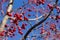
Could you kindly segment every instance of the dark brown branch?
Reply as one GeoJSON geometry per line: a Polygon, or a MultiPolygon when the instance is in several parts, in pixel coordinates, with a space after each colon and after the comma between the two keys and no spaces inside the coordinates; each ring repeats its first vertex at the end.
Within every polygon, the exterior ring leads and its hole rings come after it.
{"type": "Polygon", "coordinates": [[[56,0],[55,4],[53,5],[54,7],[45,18],[36,24],[31,27],[26,33],[23,38],[25,40],[26,40],[27,37],[31,31],[42,23],[50,16],[53,10],[56,6],[58,2],[58,0],[56,0]]]}

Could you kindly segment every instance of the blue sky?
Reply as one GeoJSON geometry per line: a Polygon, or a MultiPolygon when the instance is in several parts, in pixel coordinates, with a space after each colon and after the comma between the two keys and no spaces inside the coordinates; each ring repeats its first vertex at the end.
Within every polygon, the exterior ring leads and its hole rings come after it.
{"type": "MultiPolygon", "coordinates": [[[[17,12],[14,10],[22,6],[23,4],[24,6],[23,1],[26,3],[29,1],[27,0],[14,0],[13,7],[14,12],[17,12]]],[[[8,37],[8,40],[18,40],[23,37],[23,36],[27,31],[31,26],[28,24],[28,27],[27,25],[26,30],[23,30],[23,34],[24,33],[23,35],[18,34],[17,30],[18,31],[17,29],[16,33],[15,31],[16,37],[10,38],[12,37],[8,37]]],[[[47,2],[46,4],[38,6],[33,5],[37,8],[36,9],[42,8],[43,9],[43,7],[45,11],[47,5],[46,6],[47,2]]],[[[2,8],[6,14],[6,8],[4,8],[8,5],[8,1],[6,4],[5,2],[2,6],[2,8]]],[[[32,34],[37,34],[41,31],[37,30],[35,30],[29,34],[31,35],[30,36],[34,35],[32,34]]],[[[33,12],[28,12],[25,14],[28,18],[27,14],[30,13],[32,16],[33,14],[36,15],[35,12],[31,11],[33,12]]],[[[54,23],[54,20],[50,19],[49,17],[44,23],[47,21],[51,21],[52,20],[54,23]]],[[[33,25],[36,24],[34,23],[38,21],[34,21],[32,22],[31,20],[31,24],[33,25]]],[[[56,9],[53,10],[55,11],[53,11],[56,16],[57,14],[55,13],[57,13],[56,9]]],[[[0,22],[3,18],[4,17],[0,17],[0,22]],[[2,19],[1,20],[1,18],[2,18],[2,19]]],[[[43,38],[39,38],[41,39],[35,39],[38,40],[43,40],[43,38]]],[[[60,6],[59,3],[60,5],[60,0],[59,0],[58,5],[59,6],[60,6]]],[[[32,17],[28,17],[31,18],[35,18],[33,15],[32,17]]],[[[22,25],[22,22],[20,22],[19,25],[22,25]]],[[[40,15],[38,11],[38,16],[42,15],[41,14],[40,15]]],[[[29,4],[27,7],[30,8],[29,4]]],[[[26,21],[23,23],[28,23],[26,21]]],[[[53,2],[50,3],[53,4],[53,2]]],[[[10,21],[6,22],[9,23],[9,22],[10,21]]],[[[1,16],[1,11],[0,14],[1,16]]],[[[41,20],[40,18],[39,21],[41,20]]],[[[29,39],[31,40],[31,38],[29,39]]],[[[48,1],[48,3],[49,3],[49,2],[48,1]]],[[[25,10],[24,9],[24,11],[25,11],[25,10]]],[[[40,26],[40,25],[39,24],[39,26],[40,26]]],[[[45,26],[45,28],[46,28],[46,27],[45,26]]],[[[43,11],[43,12],[44,12],[44,11],[43,11]]]]}

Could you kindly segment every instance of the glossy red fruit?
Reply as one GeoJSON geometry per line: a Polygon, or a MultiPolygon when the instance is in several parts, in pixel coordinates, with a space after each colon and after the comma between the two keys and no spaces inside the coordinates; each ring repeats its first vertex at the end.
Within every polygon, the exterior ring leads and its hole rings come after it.
{"type": "Polygon", "coordinates": [[[42,26],[41,31],[40,35],[41,34],[44,34],[46,31],[42,26]]]}
{"type": "Polygon", "coordinates": [[[20,14],[18,15],[21,17],[24,15],[20,14]]]}
{"type": "Polygon", "coordinates": [[[18,28],[18,31],[22,31],[21,30],[20,26],[16,28],[18,28]]]}
{"type": "Polygon", "coordinates": [[[20,22],[22,20],[24,19],[21,17],[19,17],[20,22]]]}
{"type": "Polygon", "coordinates": [[[21,28],[24,29],[25,29],[25,24],[23,23],[21,28]]]}
{"type": "Polygon", "coordinates": [[[50,27],[54,28],[55,26],[56,28],[56,25],[52,23],[51,25],[50,23],[50,27]]]}
{"type": "Polygon", "coordinates": [[[7,12],[8,17],[9,16],[11,16],[13,15],[9,12],[7,12]]]}
{"type": "Polygon", "coordinates": [[[17,13],[13,16],[17,18],[16,19],[21,21],[22,19],[23,21],[22,16],[22,15],[18,13],[17,13]]]}
{"type": "Polygon", "coordinates": [[[4,36],[5,35],[4,32],[6,31],[2,31],[1,33],[0,31],[0,36],[4,36]]]}
{"type": "Polygon", "coordinates": [[[26,9],[30,12],[32,11],[30,8],[26,9]]]}
{"type": "Polygon", "coordinates": [[[17,31],[16,30],[16,27],[14,27],[13,32],[17,31]]]}
{"type": "Polygon", "coordinates": [[[43,30],[41,30],[41,34],[44,34],[46,32],[43,28],[43,30]]]}
{"type": "Polygon", "coordinates": [[[44,4],[45,0],[40,0],[41,3],[44,4]]]}
{"type": "Polygon", "coordinates": [[[51,9],[52,11],[53,7],[51,4],[50,4],[48,4],[49,9],[51,9]]]}
{"type": "Polygon", "coordinates": [[[58,15],[57,14],[56,19],[60,19],[60,15],[58,15]]]}
{"type": "Polygon", "coordinates": [[[29,17],[32,15],[28,14],[29,17]]]}
{"type": "Polygon", "coordinates": [[[9,26],[7,25],[6,23],[5,28],[9,26]]]}
{"type": "Polygon", "coordinates": [[[50,32],[47,32],[47,36],[51,35],[50,34],[50,32]]]}
{"type": "Polygon", "coordinates": [[[58,6],[56,6],[56,8],[58,12],[59,14],[60,12],[60,7],[58,6]]]}
{"type": "Polygon", "coordinates": [[[56,31],[56,26],[53,22],[53,24],[50,24],[50,28],[52,31],[56,31]]]}
{"type": "Polygon", "coordinates": [[[59,6],[56,6],[56,9],[59,10],[60,8],[59,6]]]}
{"type": "Polygon", "coordinates": [[[18,20],[16,19],[12,21],[14,22],[13,23],[17,25],[18,25],[18,20]]]}
{"type": "Polygon", "coordinates": [[[15,31],[12,30],[9,32],[13,33],[15,31]]]}
{"type": "Polygon", "coordinates": [[[17,32],[22,35],[23,35],[23,32],[21,31],[17,32]]]}
{"type": "Polygon", "coordinates": [[[24,20],[28,21],[28,18],[25,16],[24,15],[24,20]]]}

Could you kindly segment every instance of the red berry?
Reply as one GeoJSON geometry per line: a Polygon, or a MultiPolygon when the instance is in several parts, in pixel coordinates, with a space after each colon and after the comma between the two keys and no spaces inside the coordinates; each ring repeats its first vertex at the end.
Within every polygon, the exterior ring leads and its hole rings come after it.
{"type": "Polygon", "coordinates": [[[20,26],[16,28],[18,28],[18,32],[19,31],[21,30],[20,26]]]}
{"type": "Polygon", "coordinates": [[[44,4],[44,0],[40,0],[41,3],[44,4]]]}
{"type": "Polygon", "coordinates": [[[8,17],[9,16],[11,16],[13,15],[9,12],[7,12],[8,17]]]}
{"type": "Polygon", "coordinates": [[[22,24],[22,27],[20,28],[25,29],[25,24],[22,24]]]}
{"type": "Polygon", "coordinates": [[[23,35],[23,32],[21,31],[17,32],[22,35],[23,35]]]}
{"type": "Polygon", "coordinates": [[[7,25],[6,23],[5,28],[9,26],[7,25]]]}
{"type": "Polygon", "coordinates": [[[32,11],[30,8],[26,9],[30,12],[32,11]]]}
{"type": "Polygon", "coordinates": [[[53,7],[51,4],[48,4],[48,6],[52,11],[53,7]]]}
{"type": "Polygon", "coordinates": [[[4,32],[6,31],[2,31],[1,33],[0,31],[0,36],[4,36],[5,35],[4,32]]]}
{"type": "Polygon", "coordinates": [[[20,14],[18,15],[21,17],[24,15],[20,14]]]}
{"type": "Polygon", "coordinates": [[[17,31],[16,30],[16,27],[14,27],[13,32],[17,31]]]}
{"type": "Polygon", "coordinates": [[[57,14],[56,19],[60,19],[60,16],[58,15],[57,14]]]}
{"type": "Polygon", "coordinates": [[[21,17],[19,17],[20,22],[22,20],[24,19],[21,17]]]}
{"type": "Polygon", "coordinates": [[[22,20],[22,15],[17,13],[13,16],[16,17],[17,20],[22,20]]]}
{"type": "Polygon", "coordinates": [[[24,15],[24,20],[28,21],[28,18],[25,16],[24,15]]]}
{"type": "Polygon", "coordinates": [[[13,33],[15,31],[12,30],[9,32],[13,33]]]}
{"type": "Polygon", "coordinates": [[[53,23],[54,24],[50,24],[50,28],[53,32],[54,31],[56,30],[56,25],[53,23]]]}
{"type": "Polygon", "coordinates": [[[28,14],[29,17],[32,15],[28,14]]]}

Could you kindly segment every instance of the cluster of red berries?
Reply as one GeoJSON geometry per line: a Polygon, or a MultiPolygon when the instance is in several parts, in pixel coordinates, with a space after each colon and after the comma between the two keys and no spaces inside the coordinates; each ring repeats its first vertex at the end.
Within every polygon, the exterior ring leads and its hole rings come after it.
{"type": "Polygon", "coordinates": [[[22,29],[23,30],[24,29],[25,31],[25,27],[28,25],[23,23],[21,27],[17,25],[18,26],[11,26],[6,24],[5,26],[6,30],[7,31],[4,31],[0,32],[0,36],[9,36],[7,37],[11,36],[9,37],[14,37],[15,35],[16,30],[18,29],[18,33],[22,35],[23,35],[22,29]],[[9,28],[9,26],[10,26],[10,27],[9,28]]]}
{"type": "MultiPolygon", "coordinates": [[[[7,12],[6,16],[7,15],[10,17],[16,18],[14,20],[11,18],[9,19],[13,21],[11,23],[15,25],[17,26],[15,26],[7,25],[7,23],[4,27],[6,28],[6,31],[1,32],[0,35],[1,36],[11,36],[11,37],[15,36],[16,29],[18,29],[18,33],[22,35],[23,35],[22,29],[26,30],[25,29],[25,27],[28,25],[25,23],[23,23],[21,27],[18,25],[18,22],[23,21],[23,20],[28,21],[28,19],[25,15],[24,17],[23,14],[15,13],[13,16],[12,13],[8,12],[7,12]]],[[[30,15],[29,14],[29,16],[30,16],[30,15]]]]}
{"type": "Polygon", "coordinates": [[[45,0],[36,0],[36,4],[37,6],[41,4],[44,4],[45,0]]]}

